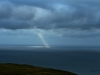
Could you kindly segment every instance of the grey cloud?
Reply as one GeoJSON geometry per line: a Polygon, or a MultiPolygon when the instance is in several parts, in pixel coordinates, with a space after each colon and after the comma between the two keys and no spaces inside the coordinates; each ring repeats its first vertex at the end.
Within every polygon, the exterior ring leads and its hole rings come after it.
{"type": "Polygon", "coordinates": [[[94,30],[96,29],[88,30],[81,31],[83,30],[78,30],[64,29],[59,29],[55,30],[52,30],[60,36],[63,37],[68,37],[81,38],[87,38],[100,36],[100,30],[98,29],[94,30]]]}
{"type": "Polygon", "coordinates": [[[63,34],[62,37],[68,37],[81,38],[87,38],[100,36],[100,33],[87,33],[89,34],[83,33],[85,34],[63,34]]]}
{"type": "Polygon", "coordinates": [[[10,2],[16,5],[21,5],[34,6],[43,8],[47,8],[45,9],[49,8],[49,4],[52,3],[52,0],[9,0],[10,2]]]}
{"type": "Polygon", "coordinates": [[[20,29],[28,29],[32,28],[30,24],[29,23],[25,21],[13,20],[0,20],[0,28],[9,29],[13,30],[20,29]]]}
{"type": "Polygon", "coordinates": [[[91,33],[91,32],[86,33],[88,32],[82,33],[77,33],[77,34],[73,32],[74,34],[69,33],[71,34],[66,34],[68,33],[61,35],[64,37],[68,37],[81,38],[87,38],[100,36],[100,32],[95,32],[91,33]]]}
{"type": "MultiPolygon", "coordinates": [[[[100,1],[81,1],[77,0],[76,2],[72,0],[73,1],[65,0],[53,0],[55,1],[50,0],[46,1],[48,0],[7,0],[4,2],[5,1],[0,2],[0,28],[10,29],[14,30],[15,29],[31,29],[35,27],[41,29],[45,29],[50,30],[55,29],[64,29],[77,30],[86,31],[84,30],[100,29],[100,4],[99,6],[100,1]]],[[[65,32],[67,32],[66,30],[65,32]]]]}
{"type": "Polygon", "coordinates": [[[17,19],[20,20],[29,20],[33,19],[35,10],[33,10],[33,8],[29,6],[17,6],[7,1],[3,2],[2,0],[0,3],[0,19],[8,19],[9,20],[11,18],[15,18],[17,21],[17,19]]]}
{"type": "Polygon", "coordinates": [[[12,13],[12,4],[8,2],[0,2],[0,19],[8,18],[11,17],[12,13]]]}
{"type": "Polygon", "coordinates": [[[29,20],[33,19],[35,15],[34,16],[35,9],[31,8],[33,7],[23,6],[19,6],[21,7],[15,7],[13,13],[14,11],[13,16],[16,18],[14,19],[25,20],[29,20]]]}
{"type": "Polygon", "coordinates": [[[76,28],[84,29],[99,28],[100,28],[100,18],[99,14],[100,16],[100,11],[99,7],[93,8],[95,7],[88,7],[90,6],[86,7],[81,5],[81,8],[79,5],[78,7],[71,5],[73,6],[69,7],[66,11],[66,8],[61,8],[61,11],[63,11],[57,14],[54,15],[56,15],[53,21],[55,22],[57,27],[60,28],[60,27],[64,28],[64,27],[68,28],[72,28],[73,30],[73,28],[78,29],[76,28]]]}

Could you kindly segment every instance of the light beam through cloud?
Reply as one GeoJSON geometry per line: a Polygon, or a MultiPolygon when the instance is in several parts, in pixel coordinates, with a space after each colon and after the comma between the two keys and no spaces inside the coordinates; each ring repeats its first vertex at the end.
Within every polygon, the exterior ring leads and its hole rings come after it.
{"type": "Polygon", "coordinates": [[[42,35],[42,34],[39,33],[37,34],[42,41],[46,48],[50,48],[50,47],[42,35]]]}

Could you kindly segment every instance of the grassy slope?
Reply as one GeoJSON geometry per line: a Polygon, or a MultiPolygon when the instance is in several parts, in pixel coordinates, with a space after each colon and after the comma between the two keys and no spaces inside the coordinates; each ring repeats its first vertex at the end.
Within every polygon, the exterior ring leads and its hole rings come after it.
{"type": "Polygon", "coordinates": [[[70,72],[59,70],[49,69],[40,67],[36,67],[28,65],[24,65],[14,64],[0,64],[0,75],[78,75],[70,72]]]}

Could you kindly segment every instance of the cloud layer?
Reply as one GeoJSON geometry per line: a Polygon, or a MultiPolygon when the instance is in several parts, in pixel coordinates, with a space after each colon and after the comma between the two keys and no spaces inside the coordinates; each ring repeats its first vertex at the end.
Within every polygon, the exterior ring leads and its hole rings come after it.
{"type": "Polygon", "coordinates": [[[18,29],[32,29],[34,28],[48,30],[54,30],[54,31],[58,29],[59,30],[64,31],[62,32],[67,32],[68,30],[73,31],[84,31],[93,30],[94,32],[99,29],[100,29],[100,1],[83,1],[75,0],[77,1],[61,0],[47,0],[27,0],[4,0],[6,1],[1,0],[0,5],[0,28],[15,30],[18,29]]]}

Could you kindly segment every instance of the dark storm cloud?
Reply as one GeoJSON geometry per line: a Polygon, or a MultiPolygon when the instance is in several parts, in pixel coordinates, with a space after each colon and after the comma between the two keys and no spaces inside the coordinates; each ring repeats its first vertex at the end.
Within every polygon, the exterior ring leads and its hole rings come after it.
{"type": "Polygon", "coordinates": [[[30,24],[29,23],[25,21],[13,20],[0,20],[0,28],[11,29],[11,30],[20,29],[28,29],[32,28],[30,24]]]}
{"type": "Polygon", "coordinates": [[[50,8],[49,5],[51,2],[52,4],[52,0],[8,0],[11,2],[16,5],[21,5],[34,6],[44,8],[50,8]]]}
{"type": "Polygon", "coordinates": [[[21,6],[19,7],[15,7],[13,12],[13,16],[15,19],[22,20],[29,20],[33,19],[35,15],[34,14],[35,11],[34,10],[32,7],[25,6],[21,6]]]}
{"type": "Polygon", "coordinates": [[[0,2],[0,19],[8,18],[11,17],[12,11],[12,4],[8,2],[0,2]]]}
{"type": "Polygon", "coordinates": [[[7,0],[3,1],[4,0],[0,1],[0,28],[11,29],[28,29],[36,27],[36,28],[45,29],[63,29],[80,30],[87,30],[96,29],[100,29],[100,4],[99,6],[100,1],[96,0],[97,1],[83,1],[75,0],[77,1],[71,0],[7,0]]]}

